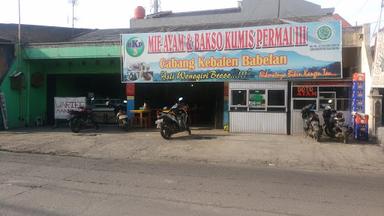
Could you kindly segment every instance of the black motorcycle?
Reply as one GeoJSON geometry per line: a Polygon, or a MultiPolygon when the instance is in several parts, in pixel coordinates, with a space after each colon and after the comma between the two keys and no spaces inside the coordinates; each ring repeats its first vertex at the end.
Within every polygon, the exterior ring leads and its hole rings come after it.
{"type": "Polygon", "coordinates": [[[191,135],[191,131],[189,127],[188,110],[188,105],[187,105],[182,102],[183,98],[181,97],[175,105],[170,108],[172,109],[168,110],[169,111],[164,110],[158,113],[156,122],[155,123],[160,130],[161,136],[165,139],[170,139],[170,138],[173,134],[181,132],[186,131],[191,135]]]}
{"type": "Polygon", "coordinates": [[[127,101],[125,100],[124,99],[123,103],[117,103],[115,104],[110,101],[107,101],[106,104],[108,107],[112,107],[114,109],[114,113],[116,118],[116,121],[118,125],[118,127],[124,130],[129,130],[130,126],[128,116],[126,112],[127,110],[127,101]]]}
{"type": "Polygon", "coordinates": [[[304,131],[306,135],[311,137],[318,142],[322,134],[322,128],[320,122],[320,120],[318,115],[314,110],[315,106],[314,104],[310,104],[302,108],[301,112],[303,121],[304,121],[303,128],[304,126],[304,131]]]}
{"type": "Polygon", "coordinates": [[[99,129],[99,128],[98,124],[94,121],[94,115],[92,111],[92,109],[85,107],[80,107],[80,110],[70,110],[69,112],[70,116],[69,121],[69,126],[72,132],[77,133],[81,130],[86,128],[93,127],[97,130],[99,129]]]}
{"type": "MultiPolygon", "coordinates": [[[[328,136],[332,138],[337,138],[343,141],[344,143],[348,143],[349,137],[352,133],[353,131],[354,130],[345,123],[345,119],[342,112],[338,112],[334,109],[332,109],[328,104],[323,111],[324,126],[324,130],[327,135],[328,136]]],[[[328,103],[332,103],[330,100],[328,103]]]]}

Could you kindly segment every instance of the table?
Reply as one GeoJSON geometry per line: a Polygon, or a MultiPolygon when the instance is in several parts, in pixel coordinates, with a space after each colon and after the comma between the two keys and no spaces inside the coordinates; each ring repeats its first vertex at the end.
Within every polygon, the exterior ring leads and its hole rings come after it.
{"type": "Polygon", "coordinates": [[[147,123],[150,121],[151,121],[151,110],[149,109],[141,109],[137,110],[130,110],[131,113],[133,113],[135,117],[134,118],[138,117],[139,121],[139,124],[142,129],[144,125],[144,122],[145,118],[147,122],[145,123],[145,127],[148,128],[150,124],[147,123]],[[147,115],[146,117],[143,115],[147,115]]]}

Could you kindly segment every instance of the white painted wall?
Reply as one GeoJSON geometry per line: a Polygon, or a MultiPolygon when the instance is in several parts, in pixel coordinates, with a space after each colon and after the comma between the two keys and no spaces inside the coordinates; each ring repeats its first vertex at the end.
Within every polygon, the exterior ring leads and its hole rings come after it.
{"type": "Polygon", "coordinates": [[[230,112],[230,132],[253,133],[281,134],[287,134],[287,113],[282,113],[260,112],[230,112]]]}
{"type": "Polygon", "coordinates": [[[372,125],[372,116],[373,114],[371,110],[371,101],[369,97],[370,94],[372,89],[372,68],[373,60],[371,56],[370,41],[370,24],[365,24],[363,27],[363,36],[361,52],[361,67],[362,73],[365,73],[365,113],[369,115],[369,133],[372,134],[372,131],[370,125],[372,125]]]}

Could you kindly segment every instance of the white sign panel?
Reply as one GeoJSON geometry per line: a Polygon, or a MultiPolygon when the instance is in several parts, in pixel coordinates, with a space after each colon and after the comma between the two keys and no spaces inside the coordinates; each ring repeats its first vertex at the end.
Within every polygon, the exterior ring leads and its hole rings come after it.
{"type": "Polygon", "coordinates": [[[3,124],[5,129],[8,129],[7,118],[7,113],[6,106],[5,95],[2,93],[0,93],[0,111],[1,111],[0,115],[2,116],[3,124]]]}
{"type": "Polygon", "coordinates": [[[79,110],[80,107],[85,107],[86,105],[86,97],[55,97],[54,100],[54,109],[55,119],[68,119],[69,117],[69,110],[79,110]]]}
{"type": "Polygon", "coordinates": [[[375,87],[380,88],[384,88],[384,32],[382,31],[377,34],[376,49],[375,58],[373,66],[373,77],[372,86],[375,87]]]}

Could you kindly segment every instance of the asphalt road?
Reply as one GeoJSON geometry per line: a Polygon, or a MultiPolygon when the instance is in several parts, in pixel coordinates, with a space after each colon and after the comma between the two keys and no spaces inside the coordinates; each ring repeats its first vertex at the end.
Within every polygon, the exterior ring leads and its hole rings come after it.
{"type": "Polygon", "coordinates": [[[384,176],[366,175],[345,175],[323,172],[306,172],[273,168],[234,167],[212,166],[204,164],[195,164],[167,163],[155,164],[125,160],[92,159],[86,158],[0,152],[0,215],[33,215],[44,216],[79,215],[83,216],[112,215],[172,216],[191,215],[296,215],[384,215],[384,176]]]}

